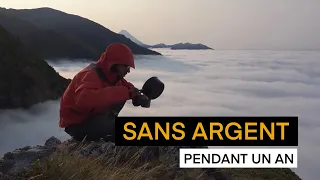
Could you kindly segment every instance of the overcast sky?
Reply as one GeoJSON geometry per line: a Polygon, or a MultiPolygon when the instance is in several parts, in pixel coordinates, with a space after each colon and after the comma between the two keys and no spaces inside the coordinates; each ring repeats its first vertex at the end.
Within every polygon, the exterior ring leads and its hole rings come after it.
{"type": "Polygon", "coordinates": [[[176,0],[120,0],[54,0],[1,0],[0,7],[20,9],[25,8],[51,7],[65,12],[79,15],[90,19],[105,26],[114,32],[118,32],[123,29],[127,30],[138,39],[147,44],[154,44],[162,42],[170,44],[178,42],[185,42],[202,43],[218,49],[320,49],[320,0],[243,0],[239,1],[223,0],[200,0],[196,1],[176,0]]]}

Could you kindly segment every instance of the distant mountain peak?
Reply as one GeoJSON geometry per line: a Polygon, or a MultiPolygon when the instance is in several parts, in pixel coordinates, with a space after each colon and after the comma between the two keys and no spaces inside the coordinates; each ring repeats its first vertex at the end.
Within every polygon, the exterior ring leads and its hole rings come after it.
{"type": "Polygon", "coordinates": [[[122,30],[118,33],[120,34],[124,33],[131,34],[129,32],[125,30],[122,30]]]}
{"type": "Polygon", "coordinates": [[[126,30],[122,30],[117,34],[122,34],[123,35],[135,43],[139,45],[143,45],[141,46],[146,45],[140,41],[131,34],[126,30]]]}

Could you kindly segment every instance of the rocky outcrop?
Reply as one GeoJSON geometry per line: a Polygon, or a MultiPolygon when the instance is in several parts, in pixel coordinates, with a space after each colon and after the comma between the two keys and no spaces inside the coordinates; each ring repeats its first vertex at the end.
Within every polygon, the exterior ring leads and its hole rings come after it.
{"type": "MultiPolygon", "coordinates": [[[[13,179],[29,179],[31,175],[28,173],[42,165],[45,171],[52,171],[51,177],[44,177],[39,179],[50,179],[61,178],[62,175],[57,175],[58,172],[63,174],[67,171],[73,171],[69,174],[77,173],[81,178],[80,169],[82,169],[81,173],[88,174],[87,172],[96,173],[102,172],[101,169],[106,168],[114,167],[112,171],[116,171],[121,172],[121,168],[125,168],[138,167],[138,169],[131,169],[138,172],[140,167],[144,167],[140,170],[144,170],[148,169],[148,164],[151,165],[155,161],[159,161],[161,166],[167,168],[162,172],[161,178],[156,178],[150,177],[150,179],[167,179],[171,176],[171,179],[190,179],[213,180],[251,179],[253,178],[260,179],[272,179],[301,180],[298,176],[289,169],[252,169],[239,169],[231,170],[227,169],[223,170],[219,169],[198,169],[197,173],[187,177],[187,173],[196,169],[183,169],[179,168],[179,149],[183,146],[117,146],[113,143],[102,140],[97,142],[77,142],[70,139],[64,142],[62,142],[54,137],[47,140],[43,146],[27,147],[22,148],[6,153],[0,161],[0,179],[6,180],[13,179]],[[93,163],[86,166],[77,162],[73,163],[69,161],[77,161],[80,159],[86,159],[80,162],[93,163]],[[55,161],[54,158],[61,159],[55,164],[51,164],[44,166],[45,162],[55,161]],[[107,163],[108,164],[99,164],[97,160],[107,163]],[[100,169],[100,171],[96,171],[95,168],[100,169]],[[56,170],[60,168],[63,171],[56,170]],[[99,167],[102,166],[110,166],[108,167],[99,167]],[[129,160],[131,164],[128,164],[129,160]]],[[[154,175],[158,177],[161,170],[159,169],[146,176],[154,175]]],[[[42,172],[37,171],[36,176],[43,176],[42,172]]],[[[90,177],[95,176],[99,176],[99,174],[91,174],[90,177]]],[[[194,148],[208,148],[206,147],[191,147],[194,148]]],[[[108,169],[109,175],[113,173],[108,169]]],[[[144,179],[143,176],[137,179],[144,179]]],[[[70,176],[64,176],[65,179],[70,176]]],[[[131,174],[129,173],[125,179],[131,174]]],[[[77,180],[77,177],[72,178],[77,180]]],[[[102,179],[101,177],[96,179],[102,179]]]]}
{"type": "Polygon", "coordinates": [[[0,109],[7,109],[23,107],[23,108],[27,108],[37,103],[46,101],[47,100],[54,100],[60,98],[70,81],[70,79],[66,79],[61,76],[44,60],[38,57],[29,51],[27,49],[22,43],[0,25],[0,98],[0,109]]]}
{"type": "MultiPolygon", "coordinates": [[[[9,179],[13,177],[18,178],[26,178],[27,174],[26,172],[30,171],[34,166],[35,162],[41,163],[50,158],[55,153],[59,151],[66,151],[72,153],[73,156],[82,157],[96,158],[98,157],[104,161],[110,163],[110,160],[116,158],[117,164],[121,164],[120,160],[124,162],[133,157],[137,157],[136,154],[139,153],[140,159],[136,162],[141,164],[150,162],[160,157],[166,157],[167,163],[172,166],[172,171],[178,171],[175,173],[180,173],[185,170],[179,168],[179,147],[177,146],[161,147],[163,146],[150,147],[146,146],[142,147],[138,146],[116,146],[111,142],[107,142],[102,140],[97,142],[89,142],[83,143],[70,140],[62,142],[54,137],[52,137],[45,142],[44,146],[40,146],[40,145],[33,147],[28,146],[23,148],[17,149],[12,152],[7,152],[0,161],[0,179],[9,179]]],[[[228,180],[232,180],[224,174],[216,171],[213,169],[209,169],[206,176],[210,179],[228,180]]]]}
{"type": "MultiPolygon", "coordinates": [[[[40,145],[33,147],[28,146],[14,150],[15,151],[6,153],[0,161],[0,172],[4,178],[4,175],[8,177],[21,174],[22,173],[27,169],[31,169],[33,165],[37,160],[41,160],[49,157],[56,149],[59,144],[61,144],[61,141],[53,137],[50,137],[46,142],[44,146],[40,146],[40,145]]],[[[1,175],[0,178],[1,180],[1,175]]]]}

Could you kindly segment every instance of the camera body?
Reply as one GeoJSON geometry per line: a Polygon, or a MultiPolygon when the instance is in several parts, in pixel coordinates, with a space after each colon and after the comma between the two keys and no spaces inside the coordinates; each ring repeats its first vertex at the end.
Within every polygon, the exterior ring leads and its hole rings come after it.
{"type": "Polygon", "coordinates": [[[132,100],[132,104],[135,106],[140,106],[145,108],[149,108],[151,104],[151,99],[150,99],[145,95],[142,94],[137,96],[133,99],[132,100]]]}
{"type": "Polygon", "coordinates": [[[145,108],[149,108],[151,104],[151,100],[157,99],[163,92],[165,87],[164,84],[158,77],[154,76],[150,78],[149,78],[144,84],[141,90],[140,91],[141,94],[132,99],[132,104],[135,106],[140,106],[145,108]]]}

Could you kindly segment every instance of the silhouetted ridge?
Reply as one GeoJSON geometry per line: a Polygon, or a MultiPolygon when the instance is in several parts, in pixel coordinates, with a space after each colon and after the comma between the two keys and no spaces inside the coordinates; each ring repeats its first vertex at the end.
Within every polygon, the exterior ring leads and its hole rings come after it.
{"type": "Polygon", "coordinates": [[[116,42],[119,42],[128,45],[132,50],[134,54],[145,54],[162,55],[159,53],[140,46],[124,36],[113,32],[103,26],[88,19],[75,15],[70,14],[57,10],[49,8],[25,9],[20,10],[0,8],[0,25],[2,25],[10,32],[16,36],[19,36],[24,43],[32,48],[33,52],[37,52],[44,58],[48,58],[52,59],[57,58],[80,58],[97,59],[109,44],[116,42]],[[25,29],[32,31],[25,32],[25,29]]]}
{"type": "Polygon", "coordinates": [[[182,49],[194,50],[209,49],[213,49],[205,45],[199,43],[195,44],[189,43],[177,43],[179,44],[175,44],[170,46],[171,48],[171,49],[175,50],[182,49]]]}
{"type": "Polygon", "coordinates": [[[0,9],[0,25],[1,25],[12,34],[17,37],[32,51],[42,57],[47,58],[93,58],[94,54],[86,49],[78,43],[63,35],[59,33],[45,29],[43,29],[34,24],[15,15],[14,13],[6,11],[1,11],[4,9],[0,9]]]}
{"type": "Polygon", "coordinates": [[[143,43],[137,39],[127,31],[126,30],[122,30],[118,33],[121,34],[132,40],[134,42],[142,46],[142,47],[149,48],[170,48],[173,50],[185,49],[186,50],[209,50],[207,49],[213,50],[213,49],[205,45],[199,43],[195,44],[189,43],[190,42],[184,43],[180,43],[171,45],[167,45],[163,43],[152,45],[148,45],[143,43]]]}
{"type": "Polygon", "coordinates": [[[23,108],[27,108],[34,104],[48,100],[52,100],[60,98],[70,81],[60,76],[52,67],[47,64],[47,62],[28,51],[22,43],[1,26],[0,27],[0,83],[0,109],[7,109],[23,107],[23,108]]]}

